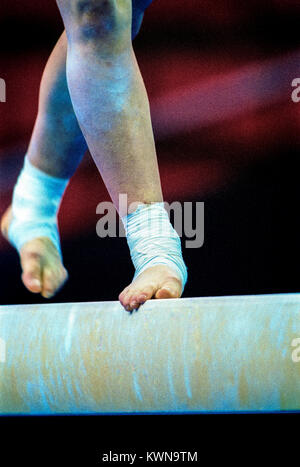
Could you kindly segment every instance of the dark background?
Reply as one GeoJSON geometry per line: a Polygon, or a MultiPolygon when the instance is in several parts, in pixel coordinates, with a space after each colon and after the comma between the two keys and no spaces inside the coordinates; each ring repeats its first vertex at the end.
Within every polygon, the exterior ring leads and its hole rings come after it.
{"type": "MultiPolygon", "coordinates": [[[[300,75],[300,0],[180,0],[155,0],[147,12],[141,32],[135,42],[135,48],[149,94],[164,192],[166,200],[205,201],[205,243],[201,249],[184,251],[190,273],[184,296],[273,293],[299,291],[298,269],[299,261],[299,139],[300,105],[291,101],[291,81],[300,75]]],[[[83,417],[0,418],[1,462],[7,457],[11,466],[29,460],[31,465],[40,465],[47,461],[54,465],[99,465],[99,453],[112,449],[123,452],[146,449],[199,450],[200,466],[204,460],[230,460],[231,464],[242,456],[261,458],[263,451],[267,458],[284,453],[285,458],[294,454],[297,442],[291,416],[287,414],[278,419],[274,414],[267,419],[259,415],[232,417],[225,416],[83,417]]],[[[0,103],[0,215],[10,203],[11,192],[21,166],[36,114],[39,81],[48,56],[62,30],[62,25],[54,0],[0,0],[0,76],[7,82],[7,103],[0,103]]],[[[133,272],[125,239],[99,239],[95,233],[97,203],[109,198],[91,159],[87,155],[66,193],[60,216],[65,263],[70,273],[70,281],[52,301],[116,300],[120,290],[130,281],[133,272]]],[[[17,254],[2,238],[0,244],[0,304],[44,302],[43,298],[31,294],[22,286],[17,254]]]]}
{"type": "MultiPolygon", "coordinates": [[[[149,95],[164,193],[167,201],[205,201],[205,242],[203,248],[183,250],[189,271],[189,279],[184,296],[273,293],[299,291],[298,267],[299,261],[299,140],[300,104],[291,102],[292,80],[300,75],[300,37],[299,33],[300,5],[297,0],[253,0],[246,2],[230,0],[192,0],[177,2],[173,0],[155,0],[146,13],[141,31],[134,45],[149,95]]],[[[39,81],[48,56],[62,30],[62,24],[54,1],[0,1],[0,77],[7,81],[7,103],[0,103],[0,215],[10,203],[11,192],[19,171],[33,125],[36,112],[39,81]]],[[[90,157],[86,155],[67,192],[60,214],[64,262],[71,275],[67,285],[52,301],[71,301],[116,300],[121,289],[131,281],[133,271],[125,239],[99,239],[96,234],[96,205],[109,197],[90,157]]],[[[22,286],[17,253],[1,238],[0,243],[0,304],[44,302],[43,298],[31,294],[22,286]]]]}

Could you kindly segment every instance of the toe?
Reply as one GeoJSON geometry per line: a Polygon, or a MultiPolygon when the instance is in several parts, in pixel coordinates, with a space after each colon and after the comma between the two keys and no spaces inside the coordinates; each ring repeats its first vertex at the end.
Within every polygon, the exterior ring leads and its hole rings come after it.
{"type": "Polygon", "coordinates": [[[130,311],[133,311],[138,309],[140,305],[139,306],[138,302],[134,301],[132,301],[130,305],[130,311]]]}
{"type": "Polygon", "coordinates": [[[47,267],[45,267],[43,271],[43,279],[42,296],[45,298],[50,298],[54,295],[57,285],[57,279],[55,275],[53,270],[47,267]]]}
{"type": "Polygon", "coordinates": [[[153,285],[147,285],[149,286],[142,287],[136,294],[134,298],[139,304],[140,305],[144,303],[153,297],[155,293],[155,286],[153,285]]]}
{"type": "Polygon", "coordinates": [[[157,291],[155,295],[156,300],[157,299],[178,298],[181,296],[181,289],[182,289],[180,280],[176,278],[172,278],[164,282],[161,286],[157,291]]]}
{"type": "Polygon", "coordinates": [[[125,287],[121,293],[120,293],[118,298],[121,303],[123,304],[124,299],[130,287],[131,286],[126,286],[128,287],[125,287]]]}
{"type": "Polygon", "coordinates": [[[43,271],[42,297],[47,298],[51,298],[62,286],[67,279],[67,272],[63,266],[55,269],[46,266],[43,271]]]}
{"type": "Polygon", "coordinates": [[[147,285],[149,286],[140,287],[140,289],[137,289],[133,290],[131,294],[129,300],[127,296],[127,300],[129,304],[130,310],[130,311],[136,309],[137,309],[148,300],[152,298],[154,296],[155,292],[155,286],[153,285],[147,285]]]}
{"type": "Polygon", "coordinates": [[[140,292],[136,290],[133,290],[129,300],[129,305],[132,311],[133,310],[139,308],[140,304],[141,304],[138,298],[140,294],[140,292]]]}
{"type": "Polygon", "coordinates": [[[132,309],[130,305],[132,300],[133,291],[130,288],[125,294],[121,302],[124,307],[126,310],[127,311],[132,311],[132,309]]]}
{"type": "Polygon", "coordinates": [[[133,288],[128,287],[126,291],[122,292],[119,297],[121,303],[126,310],[127,311],[133,311],[133,310],[138,308],[140,304],[139,303],[136,297],[136,290],[133,288]]]}
{"type": "Polygon", "coordinates": [[[41,292],[42,285],[41,276],[41,257],[37,254],[24,250],[21,254],[21,263],[23,271],[22,274],[22,280],[26,288],[32,292],[37,293],[41,292]]]}

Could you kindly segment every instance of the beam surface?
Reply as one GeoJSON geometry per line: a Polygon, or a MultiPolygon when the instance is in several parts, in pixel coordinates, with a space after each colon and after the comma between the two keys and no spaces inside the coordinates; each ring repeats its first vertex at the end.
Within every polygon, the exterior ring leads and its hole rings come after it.
{"type": "Polygon", "coordinates": [[[149,301],[137,312],[130,314],[124,311],[118,302],[110,302],[7,306],[0,306],[0,414],[59,414],[183,412],[300,410],[300,294],[267,295],[179,299],[149,301]]]}

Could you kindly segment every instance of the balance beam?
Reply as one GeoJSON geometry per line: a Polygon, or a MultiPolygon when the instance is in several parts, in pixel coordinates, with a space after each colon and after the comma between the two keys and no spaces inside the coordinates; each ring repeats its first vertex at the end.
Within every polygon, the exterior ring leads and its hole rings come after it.
{"type": "Polygon", "coordinates": [[[44,414],[173,413],[252,411],[300,411],[300,294],[272,295],[194,298],[149,301],[137,312],[130,314],[124,311],[118,302],[81,303],[14,306],[0,306],[0,414],[44,414]]]}

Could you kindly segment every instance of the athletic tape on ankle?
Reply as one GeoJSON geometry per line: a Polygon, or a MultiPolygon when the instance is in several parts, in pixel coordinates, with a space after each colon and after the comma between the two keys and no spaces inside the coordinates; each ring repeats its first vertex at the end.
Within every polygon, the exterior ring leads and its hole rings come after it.
{"type": "Polygon", "coordinates": [[[48,237],[54,244],[61,256],[60,240],[57,225],[57,214],[62,197],[68,182],[68,180],[51,176],[43,172],[32,165],[27,157],[25,157],[23,168],[19,176],[13,192],[12,209],[13,218],[8,231],[8,235],[11,242],[15,247],[19,251],[23,244],[30,240],[39,237],[48,237]]]}
{"type": "Polygon", "coordinates": [[[130,250],[131,257],[136,270],[134,278],[136,277],[149,267],[160,264],[168,266],[174,269],[181,279],[183,289],[187,280],[187,269],[182,257],[181,242],[177,233],[171,225],[168,214],[164,208],[164,203],[153,203],[149,205],[142,204],[132,213],[122,218],[126,233],[128,245],[130,250]]]}

